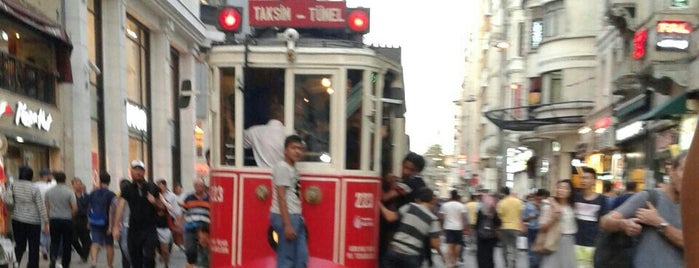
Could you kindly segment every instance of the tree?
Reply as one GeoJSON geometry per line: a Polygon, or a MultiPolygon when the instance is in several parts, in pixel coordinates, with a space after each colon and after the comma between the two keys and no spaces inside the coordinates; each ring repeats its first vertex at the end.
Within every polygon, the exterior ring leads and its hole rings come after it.
{"type": "Polygon", "coordinates": [[[428,160],[434,167],[439,166],[444,167],[445,165],[445,156],[442,150],[442,149],[441,145],[437,144],[435,144],[430,146],[426,152],[425,151],[424,157],[430,159],[428,160]]]}

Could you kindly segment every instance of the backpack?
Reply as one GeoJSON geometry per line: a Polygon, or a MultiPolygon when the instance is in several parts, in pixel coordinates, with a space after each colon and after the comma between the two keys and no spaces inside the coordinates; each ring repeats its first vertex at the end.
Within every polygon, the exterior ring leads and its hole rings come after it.
{"type": "Polygon", "coordinates": [[[91,225],[98,226],[107,226],[109,217],[109,209],[113,197],[113,193],[106,189],[99,189],[90,194],[90,199],[88,213],[88,220],[91,225]]]}
{"type": "MultiPolygon", "coordinates": [[[[606,232],[600,230],[598,238],[595,244],[596,249],[594,255],[594,268],[605,268],[609,267],[620,268],[632,268],[635,249],[638,238],[627,236],[623,231],[613,232],[606,232]]],[[[658,192],[652,189],[647,189],[649,196],[649,200],[653,206],[657,206],[658,192]]]]}
{"type": "Polygon", "coordinates": [[[499,219],[496,212],[492,214],[494,215],[488,216],[486,215],[480,211],[478,213],[478,219],[476,229],[477,239],[491,239],[497,237],[497,230],[499,227],[499,219]]]}

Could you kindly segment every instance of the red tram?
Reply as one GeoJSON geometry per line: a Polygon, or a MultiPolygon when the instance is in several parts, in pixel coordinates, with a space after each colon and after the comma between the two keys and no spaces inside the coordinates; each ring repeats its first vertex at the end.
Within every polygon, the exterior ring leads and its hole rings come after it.
{"type": "Polygon", "coordinates": [[[244,38],[213,46],[208,60],[211,71],[211,145],[211,222],[210,247],[211,267],[273,267],[276,262],[273,245],[277,235],[270,232],[269,213],[271,202],[271,169],[257,167],[251,152],[243,147],[243,130],[254,125],[265,124],[270,117],[269,108],[274,105],[283,105],[285,132],[299,134],[306,141],[307,151],[303,161],[297,164],[301,177],[302,209],[307,225],[311,267],[377,267],[379,207],[381,188],[381,173],[399,171],[400,161],[407,151],[407,139],[404,129],[405,110],[399,49],[366,46],[360,40],[368,29],[356,28],[354,33],[346,24],[349,18],[368,21],[368,9],[361,9],[365,14],[348,15],[354,10],[345,7],[344,1],[261,1],[249,0],[249,26],[254,30],[244,38]],[[286,3],[295,3],[288,11],[291,21],[270,22],[266,7],[283,8],[286,3]],[[303,18],[334,20],[329,23],[298,21],[303,18]]]}

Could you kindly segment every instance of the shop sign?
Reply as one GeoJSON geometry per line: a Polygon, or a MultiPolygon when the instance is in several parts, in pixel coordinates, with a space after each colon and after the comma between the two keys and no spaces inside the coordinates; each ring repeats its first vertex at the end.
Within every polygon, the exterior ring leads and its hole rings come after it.
{"type": "Polygon", "coordinates": [[[253,27],[270,27],[279,26],[283,27],[314,28],[345,28],[345,13],[346,7],[344,1],[328,1],[306,0],[283,1],[279,0],[251,0],[249,3],[249,24],[253,27]]]}
{"type": "Polygon", "coordinates": [[[145,110],[138,106],[127,102],[126,105],[126,115],[127,125],[130,127],[143,132],[147,132],[147,126],[148,118],[145,110]]]}
{"type": "Polygon", "coordinates": [[[1,118],[5,115],[10,115],[14,112],[13,111],[11,107],[7,101],[1,101],[0,104],[0,118],[1,118]]]}
{"type": "Polygon", "coordinates": [[[15,114],[15,125],[21,125],[28,128],[32,128],[35,127],[46,132],[50,131],[51,126],[53,121],[52,115],[41,108],[35,111],[28,109],[27,103],[17,102],[17,106],[15,114]]]}
{"type": "Polygon", "coordinates": [[[682,21],[658,21],[656,29],[657,31],[657,35],[656,50],[679,51],[684,51],[688,49],[692,27],[688,22],[682,21]]]}
{"type": "Polygon", "coordinates": [[[644,130],[644,126],[643,121],[637,121],[633,123],[623,127],[616,130],[616,141],[623,141],[635,136],[639,134],[644,130]]]}

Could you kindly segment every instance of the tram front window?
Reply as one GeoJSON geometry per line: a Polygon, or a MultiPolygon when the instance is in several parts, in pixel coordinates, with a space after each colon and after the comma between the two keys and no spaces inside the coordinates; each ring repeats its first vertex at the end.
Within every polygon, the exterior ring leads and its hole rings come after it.
{"type": "Polygon", "coordinates": [[[330,163],[332,159],[329,150],[330,146],[330,99],[335,90],[332,84],[332,77],[328,75],[295,75],[295,94],[294,123],[295,131],[306,142],[306,154],[303,161],[320,162],[330,163]]]}

